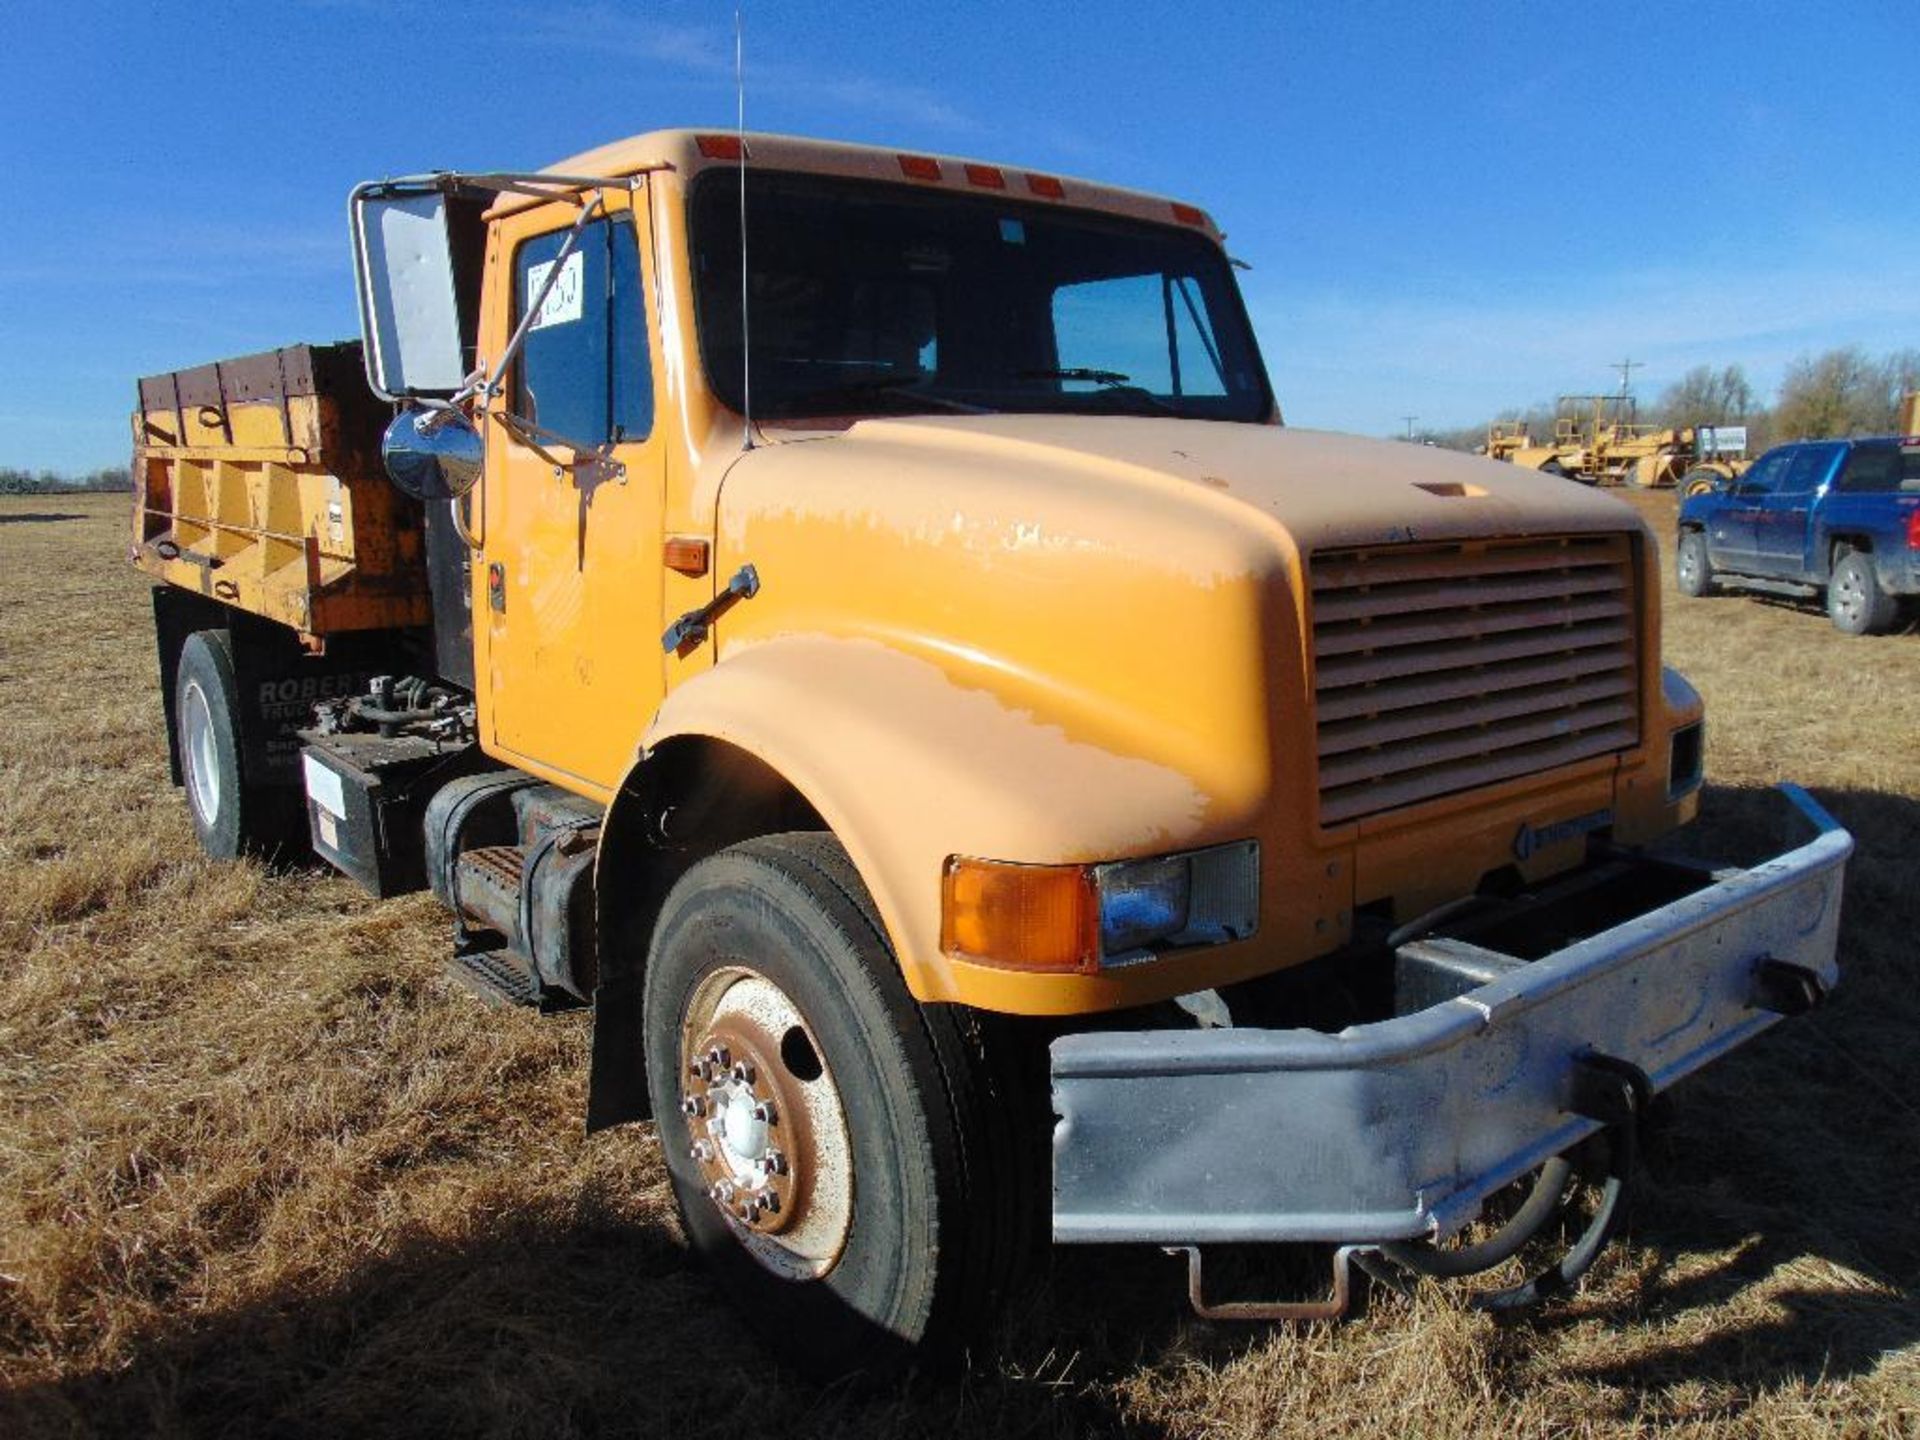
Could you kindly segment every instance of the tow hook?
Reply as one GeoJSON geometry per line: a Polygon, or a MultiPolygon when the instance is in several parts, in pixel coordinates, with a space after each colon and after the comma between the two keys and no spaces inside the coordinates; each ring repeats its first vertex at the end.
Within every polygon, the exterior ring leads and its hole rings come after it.
{"type": "Polygon", "coordinates": [[[1163,1246],[1166,1254],[1186,1257],[1189,1302],[1195,1314],[1204,1319],[1221,1321],[1296,1322],[1338,1319],[1347,1313],[1351,1299],[1351,1263],[1359,1251],[1373,1247],[1343,1246],[1335,1251],[1332,1262],[1333,1291],[1327,1300],[1288,1302],[1238,1302],[1210,1303],[1204,1297],[1203,1262],[1200,1249],[1197,1245],[1163,1246]]]}
{"type": "Polygon", "coordinates": [[[1755,967],[1749,1003],[1754,1007],[1786,1017],[1802,1015],[1818,1007],[1827,997],[1827,985],[1821,976],[1808,967],[1766,956],[1755,967]]]}

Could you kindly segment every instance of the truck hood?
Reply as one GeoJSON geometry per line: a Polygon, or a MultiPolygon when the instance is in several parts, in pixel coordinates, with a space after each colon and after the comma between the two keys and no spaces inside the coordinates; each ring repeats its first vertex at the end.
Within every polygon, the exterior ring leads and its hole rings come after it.
{"type": "MultiPolygon", "coordinates": [[[[999,415],[865,420],[828,438],[807,437],[841,452],[833,458],[860,470],[869,454],[893,467],[918,460],[911,468],[950,472],[957,488],[987,468],[1004,473],[1027,470],[1079,481],[1092,493],[1102,482],[1123,489],[1144,486],[1175,502],[1182,492],[1232,502],[1285,530],[1301,555],[1322,548],[1488,536],[1640,529],[1636,513],[1613,497],[1562,478],[1435,447],[1268,425],[1118,416],[999,415]]],[[[954,504],[966,504],[966,491],[949,492],[954,504]]]]}

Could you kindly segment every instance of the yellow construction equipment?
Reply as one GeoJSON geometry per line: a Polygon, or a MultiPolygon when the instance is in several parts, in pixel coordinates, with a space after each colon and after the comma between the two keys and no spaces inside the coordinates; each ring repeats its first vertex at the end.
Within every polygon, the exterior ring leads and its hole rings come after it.
{"type": "Polygon", "coordinates": [[[1629,484],[1644,488],[1693,488],[1743,473],[1747,466],[1745,426],[1662,427],[1638,422],[1636,399],[1629,393],[1558,396],[1552,439],[1535,443],[1525,421],[1495,422],[1481,452],[1499,460],[1592,484],[1629,484]]]}

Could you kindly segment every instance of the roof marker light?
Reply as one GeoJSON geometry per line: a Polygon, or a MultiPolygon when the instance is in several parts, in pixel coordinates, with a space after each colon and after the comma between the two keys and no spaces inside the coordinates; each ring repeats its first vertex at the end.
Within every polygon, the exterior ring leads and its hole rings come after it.
{"type": "Polygon", "coordinates": [[[1197,207],[1179,202],[1171,202],[1171,211],[1176,221],[1189,225],[1203,227],[1207,224],[1207,218],[1204,212],[1197,207]]]}
{"type": "Polygon", "coordinates": [[[746,156],[744,143],[739,136],[726,134],[703,134],[696,137],[696,146],[701,156],[706,159],[739,161],[746,156]]]}
{"type": "Polygon", "coordinates": [[[900,154],[898,158],[901,170],[909,178],[930,181],[939,181],[942,177],[942,171],[938,161],[930,157],[900,154]]]}
{"type": "Polygon", "coordinates": [[[1028,174],[1026,178],[1029,191],[1036,195],[1052,199],[1063,199],[1065,195],[1064,185],[1059,179],[1045,175],[1028,174]]]}
{"type": "Polygon", "coordinates": [[[967,164],[964,168],[966,179],[973,185],[992,189],[1003,190],[1007,187],[1004,173],[997,167],[978,164],[967,164]]]}

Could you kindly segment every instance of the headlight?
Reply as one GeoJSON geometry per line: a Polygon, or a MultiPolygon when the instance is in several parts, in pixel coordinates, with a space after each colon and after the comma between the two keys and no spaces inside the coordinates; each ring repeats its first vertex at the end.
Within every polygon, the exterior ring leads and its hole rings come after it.
{"type": "Polygon", "coordinates": [[[1248,841],[1168,856],[1093,865],[1037,866],[955,856],[947,862],[943,888],[943,950],[959,958],[1022,969],[1091,973],[1153,958],[1160,950],[1233,941],[1253,934],[1258,914],[1259,853],[1257,843],[1248,841]]]}

